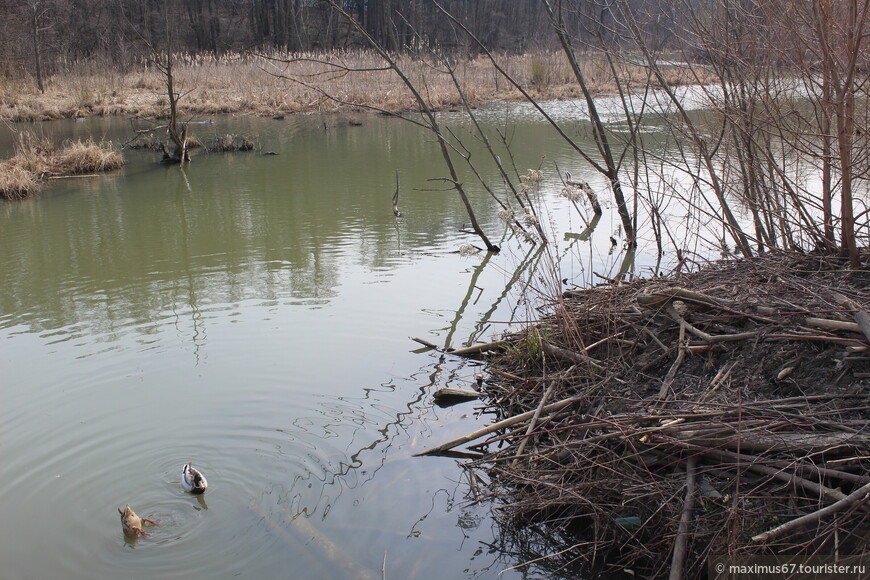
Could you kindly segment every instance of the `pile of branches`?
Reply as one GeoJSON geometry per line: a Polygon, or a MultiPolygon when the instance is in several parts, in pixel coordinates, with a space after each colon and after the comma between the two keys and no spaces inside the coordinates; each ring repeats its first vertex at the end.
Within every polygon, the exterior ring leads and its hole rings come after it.
{"type": "Polygon", "coordinates": [[[498,420],[494,425],[423,453],[442,453],[468,442],[476,455],[468,465],[475,488],[502,501],[501,516],[519,558],[555,577],[629,568],[642,576],[705,577],[708,560],[717,555],[865,555],[870,541],[870,412],[870,270],[850,270],[845,262],[829,256],[787,254],[718,263],[681,277],[640,281],[570,292],[555,300],[548,320],[500,342],[459,354],[480,353],[489,359],[490,377],[483,387],[498,420]]]}

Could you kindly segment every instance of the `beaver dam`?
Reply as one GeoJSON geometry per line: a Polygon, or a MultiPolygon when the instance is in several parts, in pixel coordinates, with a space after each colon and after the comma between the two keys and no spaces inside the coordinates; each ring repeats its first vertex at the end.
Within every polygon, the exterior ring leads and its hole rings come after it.
{"type": "Polygon", "coordinates": [[[571,291],[554,300],[544,322],[497,342],[452,352],[486,359],[490,373],[481,386],[497,421],[491,426],[421,453],[467,456],[472,491],[478,499],[496,499],[506,547],[523,566],[552,578],[631,572],[636,577],[706,578],[708,562],[714,557],[838,555],[842,561],[866,553],[870,539],[870,432],[867,428],[870,406],[870,269],[850,270],[846,262],[829,256],[787,254],[717,263],[691,274],[571,291]]]}

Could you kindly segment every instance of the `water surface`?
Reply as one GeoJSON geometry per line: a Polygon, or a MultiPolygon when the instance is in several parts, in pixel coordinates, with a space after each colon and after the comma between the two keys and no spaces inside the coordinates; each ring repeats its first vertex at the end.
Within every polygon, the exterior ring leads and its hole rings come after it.
{"type": "MultiPolygon", "coordinates": [[[[446,173],[436,147],[423,131],[397,120],[364,115],[358,127],[343,116],[301,116],[290,119],[219,118],[194,130],[202,140],[229,132],[255,136],[257,152],[199,155],[186,167],[158,165],[155,152],[128,151],[126,168],[104,176],[54,180],[40,195],[22,202],[0,204],[0,476],[0,575],[4,578],[381,578],[383,567],[388,578],[518,578],[513,562],[490,547],[499,540],[486,503],[473,503],[462,469],[450,458],[411,458],[413,453],[475,429],[489,419],[477,416],[473,403],[442,410],[432,404],[431,393],[439,386],[469,387],[480,367],[419,349],[409,336],[452,347],[500,335],[511,320],[535,318],[531,297],[548,286],[545,278],[530,275],[542,254],[511,236],[497,216],[500,207],[466,174],[479,220],[502,254],[459,255],[460,245],[481,243],[463,230],[469,220],[456,196],[435,180],[446,173]],[[117,509],[126,503],[158,524],[146,539],[128,540],[122,536],[117,509]],[[181,466],[188,460],[204,471],[211,486],[202,498],[185,494],[179,484],[181,466]],[[390,210],[397,171],[401,179],[400,220],[390,210]]],[[[554,171],[543,188],[547,225],[558,229],[550,247],[562,258],[576,253],[582,260],[566,260],[560,276],[579,286],[616,270],[622,257],[611,252],[610,236],[619,236],[618,221],[609,209],[588,242],[561,236],[587,227],[582,217],[561,197],[554,171]]],[[[518,171],[555,162],[577,176],[601,184],[545,124],[519,116],[509,124],[518,171]]],[[[131,135],[127,120],[48,123],[34,128],[52,139],[96,137],[122,142],[131,135]]],[[[506,122],[504,109],[494,109],[485,120],[493,126],[506,122]]],[[[480,163],[493,176],[493,163],[480,163]]]]}

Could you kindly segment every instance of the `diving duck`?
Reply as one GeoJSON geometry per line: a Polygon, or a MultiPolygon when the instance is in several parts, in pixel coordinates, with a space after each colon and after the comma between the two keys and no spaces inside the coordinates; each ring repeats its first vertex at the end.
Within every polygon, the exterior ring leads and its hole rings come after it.
{"type": "Polygon", "coordinates": [[[197,470],[188,463],[184,465],[182,472],[182,485],[186,491],[196,494],[201,494],[205,492],[207,488],[207,482],[204,476],[197,470]]]}
{"type": "Polygon", "coordinates": [[[128,503],[123,511],[119,508],[120,517],[125,535],[132,536],[142,535],[143,537],[148,535],[142,530],[143,521],[155,525],[156,525],[156,522],[145,518],[140,518],[132,509],[128,503]]]}

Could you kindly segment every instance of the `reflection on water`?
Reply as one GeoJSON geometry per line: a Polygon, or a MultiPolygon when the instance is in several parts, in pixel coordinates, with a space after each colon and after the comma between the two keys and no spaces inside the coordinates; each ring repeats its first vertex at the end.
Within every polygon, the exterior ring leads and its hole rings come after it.
{"type": "MultiPolygon", "coordinates": [[[[36,199],[0,205],[0,482],[0,558],[3,578],[182,578],[279,577],[310,578],[376,578],[382,575],[406,578],[519,578],[487,546],[495,542],[486,506],[469,500],[463,471],[449,458],[410,458],[412,452],[472,430],[480,423],[471,404],[442,409],[431,405],[431,391],[440,386],[469,387],[480,367],[435,352],[417,353],[409,336],[423,336],[444,347],[488,339],[506,329],[508,320],[529,318],[533,305],[523,301],[545,252],[540,247],[518,246],[495,215],[499,208],[482,191],[475,203],[480,223],[505,251],[498,255],[459,256],[455,249],[473,239],[460,231],[468,219],[454,195],[421,190],[444,172],[436,150],[414,127],[367,116],[364,128],[304,116],[293,120],[224,119],[202,131],[256,134],[263,150],[279,154],[201,155],[185,168],[159,166],[151,153],[128,152],[128,167],[112,175],[57,181],[36,199]],[[116,509],[127,504],[158,523],[145,539],[124,540],[116,509]],[[191,460],[210,480],[206,496],[188,495],[180,486],[180,467],[191,460]],[[393,217],[391,205],[396,170],[402,177],[402,219],[393,217]]],[[[555,152],[562,167],[576,162],[547,127],[525,123],[514,153],[519,164],[538,166],[542,151],[555,152]]],[[[129,126],[118,119],[47,125],[42,130],[76,138],[93,134],[123,142],[129,126]]],[[[602,272],[618,269],[621,255],[608,255],[609,236],[619,221],[607,212],[598,229],[581,235],[602,272]]],[[[550,209],[568,232],[586,228],[553,192],[550,209]]],[[[567,264],[561,275],[580,285],[593,274],[578,264],[567,264]]]]}

